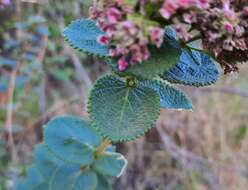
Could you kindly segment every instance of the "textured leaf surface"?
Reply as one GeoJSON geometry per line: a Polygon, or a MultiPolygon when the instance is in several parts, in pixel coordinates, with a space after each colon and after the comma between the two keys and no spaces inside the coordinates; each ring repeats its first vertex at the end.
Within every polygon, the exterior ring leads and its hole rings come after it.
{"type": "Polygon", "coordinates": [[[97,174],[97,183],[98,181],[97,185],[96,190],[112,190],[112,187],[108,179],[104,176],[100,174],[97,174]]]}
{"type": "Polygon", "coordinates": [[[179,59],[181,53],[181,49],[179,48],[178,47],[177,41],[172,39],[168,40],[165,36],[165,40],[163,44],[160,48],[152,47],[150,49],[151,56],[148,60],[130,67],[124,72],[130,75],[133,75],[142,78],[152,78],[163,73],[168,70],[172,67],[176,65],[176,64],[179,59]]]}
{"type": "Polygon", "coordinates": [[[175,67],[172,68],[163,75],[163,78],[168,81],[172,83],[177,83],[187,85],[200,86],[204,86],[209,85],[217,81],[219,74],[218,70],[212,59],[209,56],[199,52],[191,50],[191,54],[188,50],[183,49],[180,59],[180,60],[175,67]]]}
{"type": "Polygon", "coordinates": [[[142,86],[138,84],[135,86],[130,87],[118,77],[114,76],[106,76],[98,80],[91,93],[88,107],[90,115],[94,123],[94,125],[101,133],[105,137],[106,137],[115,142],[120,141],[131,140],[136,138],[144,134],[152,125],[159,116],[160,106],[160,102],[159,97],[156,92],[146,87],[142,86]]]}
{"type": "Polygon", "coordinates": [[[115,177],[120,177],[125,169],[127,165],[127,161],[124,157],[124,156],[118,153],[111,153],[109,152],[102,155],[95,161],[93,166],[95,170],[104,175],[115,177]]]}
{"type": "Polygon", "coordinates": [[[97,135],[95,131],[90,127],[88,123],[81,119],[76,117],[68,116],[66,117],[59,117],[54,119],[47,124],[45,128],[45,141],[50,150],[62,160],[74,163],[85,165],[92,164],[94,156],[93,155],[94,147],[99,147],[101,139],[99,135],[97,135]]]}
{"type": "Polygon", "coordinates": [[[50,179],[52,173],[60,166],[64,163],[63,161],[58,159],[58,158],[53,155],[49,149],[48,151],[47,145],[43,144],[38,144],[40,145],[36,145],[34,154],[35,164],[37,168],[42,175],[45,179],[50,179]]]}
{"type": "Polygon", "coordinates": [[[147,80],[141,83],[143,84],[143,85],[151,88],[155,90],[160,96],[160,104],[161,108],[168,109],[181,109],[192,110],[193,108],[192,104],[188,97],[181,91],[170,85],[169,85],[162,81],[158,80],[147,80]]]}
{"type": "Polygon", "coordinates": [[[99,36],[104,34],[96,25],[95,21],[88,19],[81,19],[73,22],[64,30],[64,36],[65,38],[73,48],[89,53],[94,54],[101,56],[107,56],[108,54],[108,47],[102,45],[97,42],[98,35],[99,36]]]}

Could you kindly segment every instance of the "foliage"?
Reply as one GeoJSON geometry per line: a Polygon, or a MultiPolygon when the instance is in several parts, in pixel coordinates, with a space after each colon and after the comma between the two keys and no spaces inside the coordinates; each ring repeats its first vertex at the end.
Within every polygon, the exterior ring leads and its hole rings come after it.
{"type": "Polygon", "coordinates": [[[19,190],[32,190],[37,189],[41,190],[72,189],[76,189],[95,190],[105,188],[109,190],[111,189],[110,182],[110,177],[119,177],[123,172],[127,163],[126,159],[120,154],[115,152],[113,148],[106,146],[103,147],[100,143],[101,138],[91,126],[89,123],[77,117],[67,116],[65,117],[58,117],[49,122],[45,127],[45,139],[44,143],[37,145],[34,154],[34,163],[28,170],[26,178],[19,182],[16,189],[19,190]]]}
{"type": "MultiPolygon", "coordinates": [[[[123,172],[127,162],[121,154],[106,149],[108,142],[130,141],[144,135],[146,131],[152,127],[159,115],[160,108],[169,109],[180,109],[191,110],[193,106],[187,96],[171,84],[168,84],[165,80],[175,83],[179,83],[196,86],[208,85],[216,81],[218,77],[218,72],[214,64],[209,56],[200,52],[196,52],[189,45],[186,50],[177,40],[172,28],[166,28],[164,37],[165,39],[163,45],[159,48],[152,46],[150,48],[152,54],[150,59],[142,63],[130,67],[126,70],[122,72],[115,67],[115,60],[110,58],[107,61],[115,74],[105,76],[99,79],[94,86],[91,91],[88,102],[88,111],[90,115],[90,121],[85,121],[79,118],[67,116],[53,119],[44,127],[44,135],[45,143],[36,147],[34,165],[29,169],[27,177],[16,188],[26,187],[42,189],[47,188],[52,190],[64,188],[69,189],[91,189],[93,190],[102,188],[101,183],[105,184],[104,188],[110,189],[111,188],[106,177],[119,177],[123,172]],[[52,177],[48,177],[53,173],[52,177]]],[[[64,35],[66,39],[73,48],[98,56],[108,56],[108,47],[103,45],[98,42],[98,38],[104,34],[96,25],[93,20],[85,19],[73,21],[64,31],[64,35]]]]}

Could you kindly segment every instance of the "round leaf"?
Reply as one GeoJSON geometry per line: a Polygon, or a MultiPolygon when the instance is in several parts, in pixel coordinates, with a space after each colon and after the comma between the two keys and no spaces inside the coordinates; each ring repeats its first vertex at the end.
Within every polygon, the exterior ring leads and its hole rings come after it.
{"type": "Polygon", "coordinates": [[[160,110],[160,102],[158,94],[154,91],[149,88],[142,86],[138,84],[131,86],[128,85],[124,82],[119,77],[113,76],[106,76],[98,80],[91,93],[88,105],[90,115],[94,123],[94,125],[100,132],[104,137],[109,138],[112,142],[132,140],[144,134],[147,130],[151,128],[156,119],[158,118],[160,110]]]}
{"type": "Polygon", "coordinates": [[[101,138],[99,136],[89,125],[88,123],[83,120],[79,118],[70,116],[64,117],[59,117],[52,120],[46,125],[45,130],[44,137],[45,135],[45,141],[49,149],[57,156],[62,160],[74,163],[85,165],[91,164],[93,162],[94,156],[93,154],[94,148],[99,146],[101,138]]]}

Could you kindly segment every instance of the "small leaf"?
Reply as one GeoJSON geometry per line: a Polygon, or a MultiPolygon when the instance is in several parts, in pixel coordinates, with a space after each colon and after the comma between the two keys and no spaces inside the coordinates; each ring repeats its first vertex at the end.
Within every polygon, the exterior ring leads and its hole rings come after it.
{"type": "Polygon", "coordinates": [[[104,176],[100,174],[97,174],[97,181],[98,181],[97,185],[96,190],[112,190],[112,187],[108,179],[104,176]]]}
{"type": "Polygon", "coordinates": [[[95,54],[101,56],[108,56],[108,47],[102,45],[97,42],[97,38],[102,35],[104,35],[104,31],[103,33],[96,25],[95,21],[88,19],[81,19],[73,22],[64,30],[64,36],[65,38],[73,48],[83,51],[87,53],[95,54]]]}
{"type": "Polygon", "coordinates": [[[121,78],[111,75],[110,76],[106,76],[98,80],[96,84],[92,90],[88,104],[89,112],[95,127],[99,130],[102,135],[107,138],[114,142],[132,140],[144,134],[147,130],[151,128],[156,119],[158,118],[160,110],[160,102],[159,97],[156,92],[148,88],[132,82],[134,86],[130,86],[121,80],[121,78]]]}
{"type": "Polygon", "coordinates": [[[49,179],[50,178],[52,173],[60,166],[64,163],[62,160],[60,160],[51,153],[52,152],[48,150],[47,145],[43,144],[37,144],[35,148],[34,155],[35,163],[36,167],[45,179],[49,179]]]}
{"type": "Polygon", "coordinates": [[[36,190],[36,188],[40,185],[44,183],[44,179],[38,170],[35,166],[36,165],[32,165],[28,170],[28,172],[26,178],[22,180],[17,184],[16,189],[17,190],[36,190]]]}
{"type": "Polygon", "coordinates": [[[193,108],[192,104],[188,97],[181,91],[170,85],[165,83],[165,82],[158,80],[147,80],[141,83],[143,84],[143,85],[151,88],[157,92],[160,96],[160,104],[161,108],[168,109],[179,109],[192,110],[193,108]]]}
{"type": "Polygon", "coordinates": [[[124,157],[124,156],[118,153],[105,152],[104,154],[103,154],[94,162],[93,167],[95,170],[104,175],[106,175],[114,177],[120,177],[125,169],[127,165],[127,161],[124,157]]]}
{"type": "Polygon", "coordinates": [[[75,182],[74,188],[75,186],[74,190],[95,190],[97,186],[97,177],[95,172],[89,171],[85,171],[87,172],[81,172],[79,176],[77,178],[75,182]]]}
{"type": "Polygon", "coordinates": [[[178,44],[176,40],[168,40],[165,36],[165,40],[163,44],[160,48],[152,47],[148,48],[150,49],[151,56],[148,60],[129,67],[125,72],[126,73],[130,75],[133,75],[137,77],[146,79],[147,78],[153,78],[167,71],[176,64],[179,59],[181,53],[181,49],[179,47],[178,49],[178,44]]]}
{"type": "Polygon", "coordinates": [[[47,124],[45,128],[45,142],[51,151],[62,160],[74,163],[85,165],[92,164],[94,157],[93,153],[94,149],[100,145],[101,138],[94,130],[94,129],[90,127],[88,123],[83,120],[79,118],[70,116],[60,117],[54,119],[47,124]]]}
{"type": "Polygon", "coordinates": [[[193,50],[188,50],[184,49],[180,58],[180,60],[175,67],[172,68],[164,74],[162,78],[172,83],[177,83],[186,85],[199,86],[204,86],[212,84],[218,80],[219,74],[218,70],[212,59],[207,55],[193,50]]]}
{"type": "Polygon", "coordinates": [[[53,176],[51,176],[50,185],[49,184],[50,190],[61,190],[63,189],[68,190],[72,190],[76,179],[76,173],[80,171],[79,170],[80,166],[75,164],[67,164],[69,165],[64,165],[60,167],[54,172],[53,176]]]}
{"type": "Polygon", "coordinates": [[[79,165],[69,164],[70,165],[66,165],[62,166],[56,171],[51,180],[50,187],[51,190],[63,190],[61,189],[70,190],[95,190],[97,185],[97,177],[94,171],[80,171],[80,167],[79,165]]]}

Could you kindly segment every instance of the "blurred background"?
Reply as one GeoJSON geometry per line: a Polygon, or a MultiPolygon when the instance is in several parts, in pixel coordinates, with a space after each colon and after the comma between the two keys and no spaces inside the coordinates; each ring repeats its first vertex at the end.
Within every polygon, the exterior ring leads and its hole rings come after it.
{"type": "MultiPolygon", "coordinates": [[[[35,145],[42,141],[42,126],[54,116],[67,114],[87,117],[86,106],[86,100],[90,89],[97,78],[103,74],[109,72],[109,68],[100,60],[75,51],[68,46],[64,41],[62,34],[64,27],[76,18],[87,17],[92,0],[0,0],[0,190],[13,190],[16,182],[20,176],[25,175],[26,170],[32,161],[32,152],[35,145]]],[[[129,162],[128,168],[122,177],[113,181],[114,190],[248,190],[248,136],[247,132],[248,122],[248,65],[243,65],[239,73],[226,76],[222,75],[219,81],[210,87],[197,88],[178,86],[186,91],[191,98],[195,106],[194,112],[181,111],[161,110],[161,116],[152,130],[148,132],[146,136],[133,142],[118,144],[118,150],[126,156],[129,162]]]]}

